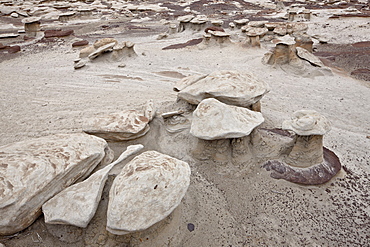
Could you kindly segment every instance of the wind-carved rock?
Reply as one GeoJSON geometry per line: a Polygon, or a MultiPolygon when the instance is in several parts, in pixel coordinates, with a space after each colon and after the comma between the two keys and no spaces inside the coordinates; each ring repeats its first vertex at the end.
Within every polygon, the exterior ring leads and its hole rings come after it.
{"type": "Polygon", "coordinates": [[[261,63],[271,65],[274,67],[278,67],[291,72],[302,76],[309,77],[327,75],[333,75],[330,69],[323,65],[319,59],[305,49],[301,47],[297,47],[296,40],[295,38],[289,35],[287,35],[278,39],[275,47],[264,55],[261,63]]]}
{"type": "Polygon", "coordinates": [[[174,90],[179,92],[178,94],[178,98],[182,99],[192,104],[198,104],[203,100],[209,98],[214,98],[224,103],[237,106],[244,107],[258,111],[260,111],[260,100],[265,94],[269,92],[269,87],[266,82],[260,80],[251,73],[232,71],[217,71],[204,76],[191,76],[183,78],[180,82],[175,85],[174,90]]]}
{"type": "Polygon", "coordinates": [[[242,31],[245,32],[247,37],[245,41],[243,41],[243,45],[246,46],[256,47],[260,47],[260,38],[262,38],[268,31],[268,29],[264,27],[256,27],[246,26],[246,28],[244,28],[243,26],[242,31]]]}
{"type": "Polygon", "coordinates": [[[131,155],[138,153],[143,147],[143,145],[134,145],[128,146],[126,151],[122,153],[117,160],[96,172],[82,182],[73,185],[65,189],[46,202],[42,207],[46,223],[51,224],[65,224],[85,228],[95,214],[108,176],[108,174],[113,167],[127,158],[131,155]]]}
{"type": "Polygon", "coordinates": [[[325,117],[312,110],[302,110],[294,113],[291,119],[283,122],[282,128],[294,131],[296,135],[294,146],[288,155],[282,161],[276,160],[267,161],[263,166],[268,170],[273,170],[272,177],[279,179],[281,178],[292,182],[304,184],[321,184],[327,182],[338,173],[341,167],[338,157],[331,151],[323,147],[323,135],[330,130],[330,123],[325,117]]]}
{"type": "Polygon", "coordinates": [[[144,230],[161,221],[167,217],[180,203],[185,194],[190,183],[190,168],[187,163],[164,154],[159,153],[155,151],[147,151],[136,157],[126,165],[115,179],[109,193],[109,200],[107,216],[107,230],[114,234],[121,235],[144,230]]]}
{"type": "Polygon", "coordinates": [[[86,47],[80,50],[79,58],[81,58],[78,65],[75,65],[75,69],[78,69],[86,65],[87,62],[96,62],[100,61],[117,62],[121,62],[128,58],[133,58],[137,56],[134,48],[135,44],[133,42],[127,41],[120,43],[114,38],[104,38],[97,41],[91,46],[86,47]]]}
{"type": "Polygon", "coordinates": [[[193,154],[198,159],[209,159],[219,163],[223,163],[228,161],[229,154],[232,153],[235,163],[252,163],[254,159],[251,147],[250,139],[249,135],[255,128],[264,122],[264,119],[261,113],[249,110],[249,109],[241,107],[226,105],[213,98],[209,98],[202,101],[193,113],[193,117],[191,125],[190,133],[194,136],[200,139],[193,154]],[[224,141],[221,139],[227,139],[224,141]]]}
{"type": "Polygon", "coordinates": [[[203,49],[211,46],[215,46],[224,47],[228,46],[232,43],[230,39],[230,34],[223,31],[214,31],[205,29],[207,30],[206,34],[204,34],[203,38],[202,43],[198,45],[200,49],[203,49]]]}
{"type": "Polygon", "coordinates": [[[194,18],[194,15],[187,15],[183,16],[179,16],[177,20],[179,21],[178,32],[182,32],[186,30],[189,30],[191,25],[190,21],[194,18]]]}
{"type": "Polygon", "coordinates": [[[86,124],[84,131],[86,133],[98,136],[104,139],[112,141],[124,141],[129,140],[136,139],[144,135],[149,131],[150,127],[148,123],[154,118],[155,112],[154,106],[152,101],[149,101],[146,105],[142,111],[132,110],[124,111],[107,115],[101,116],[93,119],[89,119],[86,124]]]}
{"type": "Polygon", "coordinates": [[[41,18],[39,17],[29,17],[22,20],[22,23],[24,23],[25,30],[27,35],[30,36],[36,36],[40,29],[41,21],[40,23],[41,18]]]}
{"type": "Polygon", "coordinates": [[[105,140],[97,137],[84,134],[61,134],[7,145],[0,147],[1,156],[0,161],[0,212],[1,216],[0,221],[0,235],[6,235],[13,234],[26,228],[41,214],[41,206],[52,197],[70,185],[89,176],[93,169],[101,162],[106,163],[111,161],[113,156],[105,140]]]}
{"type": "Polygon", "coordinates": [[[213,98],[209,98],[202,101],[193,113],[193,117],[190,132],[195,137],[205,140],[213,140],[229,138],[240,138],[249,135],[254,128],[264,122],[264,119],[261,113],[250,110],[246,108],[228,105],[221,102],[213,98]]]}

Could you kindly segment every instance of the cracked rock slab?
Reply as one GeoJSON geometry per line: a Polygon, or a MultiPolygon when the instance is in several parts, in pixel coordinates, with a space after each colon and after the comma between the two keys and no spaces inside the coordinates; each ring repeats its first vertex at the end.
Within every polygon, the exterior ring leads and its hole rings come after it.
{"type": "Polygon", "coordinates": [[[155,151],[147,151],[136,157],[123,168],[121,172],[115,179],[110,190],[107,217],[107,230],[114,234],[121,235],[144,230],[164,219],[179,205],[187,190],[190,183],[190,166],[185,162],[155,151]]]}
{"type": "Polygon", "coordinates": [[[15,233],[24,229],[30,225],[41,213],[41,207],[45,202],[68,186],[79,180],[85,179],[99,163],[106,160],[106,154],[111,154],[106,141],[97,137],[84,134],[59,134],[25,141],[7,145],[0,147],[0,235],[7,235],[15,233]]]}

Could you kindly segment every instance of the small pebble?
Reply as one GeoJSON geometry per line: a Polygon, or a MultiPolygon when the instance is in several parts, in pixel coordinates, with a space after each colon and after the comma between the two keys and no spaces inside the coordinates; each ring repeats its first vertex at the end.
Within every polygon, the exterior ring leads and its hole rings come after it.
{"type": "Polygon", "coordinates": [[[190,223],[188,223],[187,227],[190,232],[194,231],[195,227],[194,224],[190,223]]]}

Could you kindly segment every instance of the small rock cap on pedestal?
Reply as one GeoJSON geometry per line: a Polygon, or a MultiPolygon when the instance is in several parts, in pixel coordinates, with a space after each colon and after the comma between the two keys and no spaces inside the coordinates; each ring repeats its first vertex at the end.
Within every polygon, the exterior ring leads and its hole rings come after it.
{"type": "Polygon", "coordinates": [[[292,118],[283,122],[282,128],[286,130],[293,130],[296,134],[304,136],[313,135],[323,135],[328,132],[331,128],[330,122],[323,116],[317,112],[313,110],[301,110],[294,112],[292,118]]]}

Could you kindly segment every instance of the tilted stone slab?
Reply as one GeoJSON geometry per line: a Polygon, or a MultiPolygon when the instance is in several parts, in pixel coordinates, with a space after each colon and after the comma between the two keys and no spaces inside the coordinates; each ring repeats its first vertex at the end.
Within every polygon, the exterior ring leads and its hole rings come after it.
{"type": "Polygon", "coordinates": [[[104,186],[108,177],[109,171],[117,164],[121,162],[128,157],[140,151],[143,147],[143,145],[132,145],[128,147],[126,151],[122,153],[118,159],[114,162],[101,169],[82,182],[73,185],[62,191],[45,203],[42,207],[46,223],[53,224],[67,224],[85,228],[89,223],[93,216],[94,216],[101,198],[104,186]]]}
{"type": "Polygon", "coordinates": [[[250,134],[252,130],[264,122],[264,119],[261,113],[250,110],[246,108],[227,105],[215,99],[212,98],[206,99],[201,102],[193,113],[193,117],[191,125],[190,133],[198,138],[206,140],[213,140],[229,138],[238,138],[246,136],[250,134]]]}
{"type": "Polygon", "coordinates": [[[147,151],[136,157],[124,167],[119,175],[115,178],[109,194],[109,200],[107,216],[107,229],[110,233],[121,235],[133,232],[144,230],[167,217],[180,203],[185,194],[190,183],[190,168],[187,163],[169,156],[153,151],[147,151]]]}
{"type": "Polygon", "coordinates": [[[260,80],[250,73],[234,71],[216,71],[204,77],[199,76],[199,77],[190,76],[183,79],[175,86],[175,90],[179,90],[178,97],[192,104],[199,104],[203,99],[210,98],[214,98],[224,103],[244,107],[249,107],[260,100],[269,90],[269,86],[264,81],[260,80]]]}
{"type": "Polygon", "coordinates": [[[86,123],[87,127],[85,128],[84,132],[98,136],[107,140],[115,141],[119,141],[130,140],[135,139],[144,135],[148,132],[150,128],[148,124],[149,120],[144,114],[146,113],[133,110],[129,110],[118,113],[114,113],[104,116],[99,117],[95,119],[90,120],[86,123]]]}
{"type": "MultiPolygon", "coordinates": [[[[97,165],[102,161],[107,161],[106,154],[112,155],[105,140],[98,137],[82,134],[62,134],[34,139],[7,145],[0,147],[0,235],[7,235],[15,233],[24,229],[30,225],[41,213],[41,207],[45,202],[68,186],[79,180],[86,178],[97,165]]],[[[112,160],[108,158],[108,163],[112,160]]]]}

